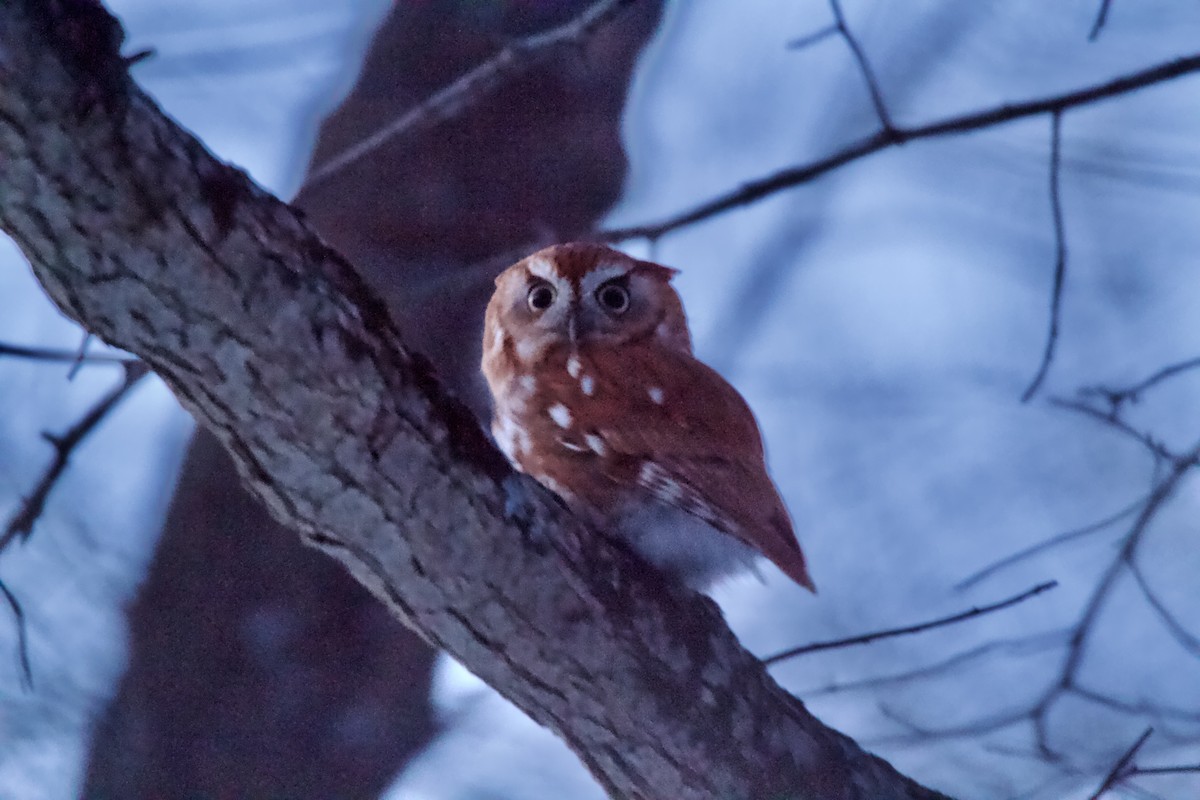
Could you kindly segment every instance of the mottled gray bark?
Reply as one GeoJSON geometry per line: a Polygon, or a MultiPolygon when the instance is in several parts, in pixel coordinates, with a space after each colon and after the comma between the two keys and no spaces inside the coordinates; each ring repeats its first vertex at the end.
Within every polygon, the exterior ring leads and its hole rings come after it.
{"type": "Polygon", "coordinates": [[[0,4],[0,225],[21,247],[47,291],[67,314],[104,339],[139,355],[171,386],[183,404],[227,446],[248,486],[307,541],[334,556],[422,636],[448,651],[541,723],[562,736],[615,798],[925,798],[941,796],[918,786],[813,718],[741,648],[710,601],[664,585],[572,517],[548,494],[513,475],[464,408],[443,392],[424,359],[406,349],[381,304],[340,256],[322,243],[292,210],[213,158],[130,83],[118,53],[120,30],[99,6],[86,0],[3,0],[0,4]]]}

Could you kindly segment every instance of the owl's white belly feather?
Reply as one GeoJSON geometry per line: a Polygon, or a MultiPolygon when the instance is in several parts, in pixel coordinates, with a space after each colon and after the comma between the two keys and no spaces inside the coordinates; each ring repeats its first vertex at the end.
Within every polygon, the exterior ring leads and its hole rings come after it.
{"type": "Polygon", "coordinates": [[[746,544],[710,525],[700,518],[661,501],[643,499],[629,505],[615,520],[613,531],[643,559],[696,590],[705,590],[715,582],[750,569],[757,573],[756,562],[759,554],[746,544]]]}

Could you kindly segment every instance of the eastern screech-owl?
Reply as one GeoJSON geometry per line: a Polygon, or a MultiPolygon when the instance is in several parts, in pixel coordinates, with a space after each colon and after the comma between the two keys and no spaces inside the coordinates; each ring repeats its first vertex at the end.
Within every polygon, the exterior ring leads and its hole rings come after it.
{"type": "Polygon", "coordinates": [[[486,312],[482,367],[495,402],[493,434],[514,467],[537,479],[600,529],[621,537],[644,559],[700,590],[716,579],[751,566],[761,553],[799,584],[814,589],[786,509],[766,470],[760,433],[748,405],[730,384],[694,357],[681,300],[669,283],[676,270],[636,259],[604,246],[574,243],[550,247],[529,256],[500,274],[486,312]]]}

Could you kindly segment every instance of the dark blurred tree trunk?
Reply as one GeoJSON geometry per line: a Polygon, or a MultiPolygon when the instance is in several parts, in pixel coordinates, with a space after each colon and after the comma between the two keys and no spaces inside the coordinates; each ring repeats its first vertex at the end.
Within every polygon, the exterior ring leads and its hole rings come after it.
{"type": "MultiPolygon", "coordinates": [[[[301,546],[297,536],[280,528],[242,487],[225,451],[204,431],[191,445],[151,569],[131,612],[130,666],[94,737],[85,793],[87,798],[354,798],[375,796],[436,733],[429,695],[433,652],[329,558],[301,546]]],[[[633,60],[658,22],[659,1],[638,3],[578,54],[556,59],[503,89],[465,116],[418,138],[396,141],[297,199],[329,241],[352,260],[388,299],[410,345],[435,359],[444,381],[480,412],[485,402],[477,376],[479,323],[493,275],[478,264],[489,256],[537,240],[567,239],[587,230],[618,196],[626,165],[617,130],[633,60]]],[[[313,161],[317,166],[487,56],[508,36],[520,35],[563,21],[588,3],[515,0],[487,4],[440,0],[398,4],[377,34],[354,91],[323,126],[313,161]]]]}

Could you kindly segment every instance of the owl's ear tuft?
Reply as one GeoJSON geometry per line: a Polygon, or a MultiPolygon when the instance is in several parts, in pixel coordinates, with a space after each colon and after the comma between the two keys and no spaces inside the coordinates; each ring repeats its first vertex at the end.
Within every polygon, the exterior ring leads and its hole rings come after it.
{"type": "Polygon", "coordinates": [[[636,267],[637,271],[644,273],[664,283],[668,283],[676,276],[680,274],[680,270],[668,267],[652,262],[639,260],[636,267]]]}

